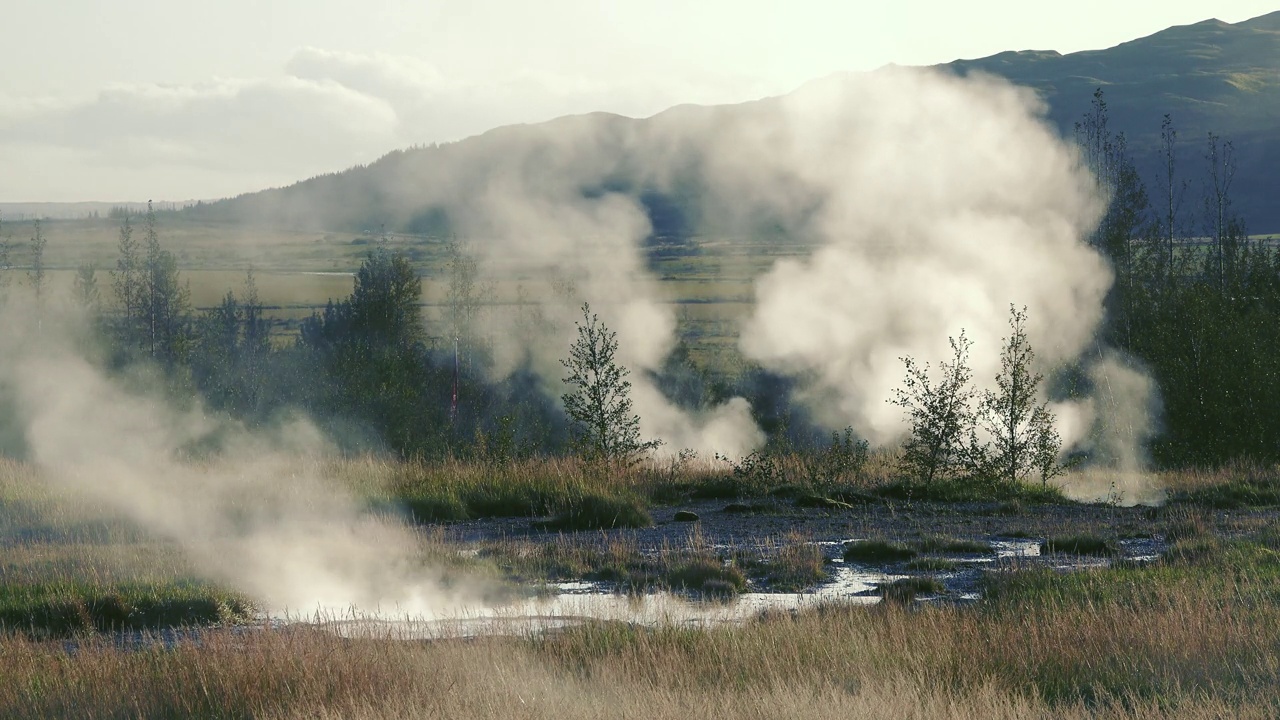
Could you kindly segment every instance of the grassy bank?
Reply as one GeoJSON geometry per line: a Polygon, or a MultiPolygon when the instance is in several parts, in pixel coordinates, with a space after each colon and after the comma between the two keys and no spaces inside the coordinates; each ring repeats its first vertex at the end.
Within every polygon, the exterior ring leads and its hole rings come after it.
{"type": "Polygon", "coordinates": [[[13,461],[0,461],[0,633],[19,633],[33,638],[79,636],[100,632],[129,631],[245,622],[255,610],[246,596],[202,579],[175,545],[153,538],[134,524],[45,483],[33,468],[13,461]]]}
{"type": "Polygon", "coordinates": [[[1063,575],[1051,572],[992,575],[988,599],[973,606],[824,606],[796,615],[770,614],[745,625],[707,630],[591,624],[543,637],[418,643],[387,639],[346,640],[309,628],[208,635],[201,643],[123,651],[109,643],[88,641],[71,657],[60,647],[9,636],[0,645],[0,716],[55,717],[381,718],[390,717],[562,718],[793,717],[1272,717],[1280,708],[1272,683],[1280,660],[1280,609],[1275,592],[1280,566],[1271,536],[1225,541],[1211,537],[1192,540],[1210,549],[1178,545],[1165,560],[1149,565],[1063,575]]]}
{"type": "MultiPolygon", "coordinates": [[[[123,644],[110,631],[243,622],[250,609],[234,592],[199,581],[176,549],[43,486],[30,468],[8,463],[0,468],[0,717],[406,718],[413,717],[541,718],[830,717],[1270,717],[1280,711],[1273,687],[1280,654],[1280,539],[1265,513],[1228,514],[1186,503],[1129,514],[1170,544],[1161,560],[1067,573],[1006,565],[984,575],[982,600],[961,606],[913,601],[936,592],[929,577],[883,588],[888,602],[874,609],[833,603],[792,614],[771,612],[743,625],[700,629],[593,623],[546,635],[421,642],[384,638],[343,639],[313,627],[215,629],[154,644],[123,644]]],[[[423,560],[455,573],[536,584],[591,576],[635,588],[669,588],[719,600],[753,583],[778,590],[801,590],[825,576],[821,553],[802,537],[781,537],[768,546],[727,548],[710,545],[692,524],[685,542],[644,553],[626,535],[567,532],[483,541],[461,554],[440,529],[421,531],[423,560]]],[[[429,467],[367,460],[325,462],[307,470],[336,481],[381,508],[415,493],[451,492],[463,499],[522,495],[543,504],[523,508],[552,518],[590,495],[639,498],[648,503],[691,494],[721,471],[648,467],[603,476],[563,460],[491,467],[479,464],[429,467]]],[[[923,534],[913,541],[852,544],[852,555],[893,551],[896,563],[917,552],[918,571],[945,571],[956,557],[990,552],[988,544],[963,536],[923,534]]],[[[1084,525],[1046,536],[1057,552],[1084,552],[1092,539],[1084,525]]],[[[799,495],[789,482],[752,495],[780,505],[799,495]]],[[[1233,481],[1230,474],[1195,478],[1199,489],[1233,481]]],[[[869,478],[857,491],[874,495],[877,481],[869,478]]],[[[857,516],[856,506],[826,510],[857,516]]]]}
{"type": "Polygon", "coordinates": [[[645,513],[647,507],[720,499],[743,512],[762,512],[791,507],[845,512],[866,504],[888,502],[1011,502],[1031,504],[1070,502],[1057,488],[1028,483],[1000,484],[970,482],[938,482],[928,485],[903,480],[897,472],[894,455],[880,452],[855,473],[827,476],[814,473],[809,460],[798,454],[773,459],[765,469],[713,460],[698,460],[675,463],[658,461],[626,467],[597,465],[570,458],[542,458],[495,463],[452,461],[437,463],[399,462],[368,457],[324,462],[321,473],[369,498],[375,508],[402,509],[410,519],[425,523],[500,517],[558,517],[552,529],[606,529],[612,527],[641,527],[652,523],[645,513]]]}

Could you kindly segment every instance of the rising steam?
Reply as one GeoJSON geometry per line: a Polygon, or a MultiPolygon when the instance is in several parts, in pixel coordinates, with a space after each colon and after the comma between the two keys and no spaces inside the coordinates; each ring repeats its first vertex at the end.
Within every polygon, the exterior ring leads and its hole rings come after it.
{"type": "Polygon", "coordinates": [[[743,351],[771,368],[810,379],[805,398],[831,426],[851,425],[875,442],[890,442],[902,433],[902,414],[885,402],[902,378],[901,356],[930,360],[947,357],[947,339],[963,329],[974,342],[972,362],[977,382],[991,384],[999,369],[998,355],[1012,305],[1028,307],[1030,341],[1046,369],[1076,358],[1091,340],[1102,315],[1102,299],[1112,279],[1105,261],[1083,241],[1104,207],[1076,154],[1041,121],[1039,105],[1031,93],[991,78],[960,79],[939,73],[895,70],[862,77],[855,82],[818,84],[785,99],[770,127],[751,127],[726,139],[747,159],[760,155],[771,172],[755,175],[733,174],[758,203],[789,195],[772,191],[770,184],[789,183],[806,189],[806,203],[775,208],[796,229],[818,239],[820,247],[808,260],[779,262],[757,285],[758,306],[742,335],[743,351]]]}
{"type": "MultiPolygon", "coordinates": [[[[531,335],[510,327],[496,333],[501,370],[528,356],[552,392],[558,391],[559,359],[571,340],[576,301],[589,300],[618,331],[624,361],[636,371],[657,369],[674,342],[675,319],[645,267],[641,244],[651,229],[636,195],[604,190],[619,175],[674,194],[695,186],[699,194],[698,221],[703,229],[753,232],[766,225],[818,248],[806,259],[781,260],[756,283],[757,306],[740,334],[744,354],[773,371],[802,379],[801,397],[824,424],[836,429],[849,425],[877,444],[891,443],[903,433],[901,414],[885,402],[902,378],[902,355],[924,360],[946,357],[948,338],[964,330],[974,342],[973,367],[980,383],[992,383],[1011,304],[1029,308],[1028,334],[1044,370],[1076,360],[1094,337],[1111,277],[1106,261],[1083,240],[1095,226],[1106,203],[1075,152],[1042,120],[1042,106],[1032,93],[991,77],[959,78],[932,70],[886,69],[873,74],[837,77],[735,111],[676,108],[639,126],[619,118],[597,117],[562,120],[513,155],[502,157],[479,200],[461,203],[463,232],[475,239],[486,273],[574,280],[573,297],[535,292],[556,331],[531,335]]],[[[762,440],[741,399],[706,413],[688,413],[668,402],[642,374],[634,392],[646,434],[666,440],[668,449],[687,447],[736,454],[762,440]]]]}
{"type": "MultiPolygon", "coordinates": [[[[312,424],[300,418],[269,432],[250,433],[230,420],[204,413],[198,405],[182,408],[142,384],[108,376],[73,350],[59,323],[45,323],[42,334],[10,333],[3,344],[3,381],[15,389],[30,459],[44,478],[111,514],[123,516],[184,548],[204,576],[233,585],[273,612],[339,614],[357,608],[426,617],[463,599],[463,592],[445,593],[431,568],[422,567],[415,536],[400,523],[365,513],[349,493],[318,476],[316,458],[326,456],[327,444],[312,424]],[[202,443],[217,446],[207,461],[192,461],[202,443]]],[[[20,329],[24,324],[9,314],[7,327],[20,329]]]]}
{"type": "MultiPolygon", "coordinates": [[[[679,408],[650,379],[675,344],[676,317],[645,262],[643,243],[652,230],[644,208],[620,177],[673,194],[694,187],[700,201],[692,222],[705,229],[750,230],[764,224],[817,247],[809,258],[782,260],[757,281],[757,306],[740,334],[744,354],[775,371],[801,380],[802,400],[832,429],[850,425],[875,443],[892,443],[903,431],[900,413],[885,402],[902,378],[902,355],[926,361],[947,357],[947,339],[963,330],[974,340],[973,367],[980,383],[994,379],[1011,304],[1028,307],[1028,335],[1045,369],[1077,360],[1094,337],[1111,277],[1107,265],[1084,241],[1105,205],[1072,149],[1047,128],[1034,95],[997,79],[891,69],[825,81],[739,111],[674,109],[641,125],[623,118],[587,116],[527,130],[538,141],[522,144],[491,137],[493,159],[482,181],[459,172],[457,185],[414,186],[447,210],[477,259],[480,281],[519,278],[537,307],[537,324],[514,313],[486,317],[499,376],[527,362],[555,397],[582,300],[589,302],[618,336],[622,361],[633,370],[633,396],[645,436],[665,440],[666,449],[743,454],[764,440],[744,399],[698,411],[679,408]]],[[[205,571],[279,609],[393,607],[425,615],[451,601],[416,557],[410,530],[364,513],[354,498],[307,472],[301,459],[324,453],[323,438],[304,418],[253,436],[233,424],[106,376],[47,324],[42,337],[12,333],[0,345],[2,380],[15,386],[31,458],[46,476],[182,545],[205,571]],[[182,459],[185,449],[217,436],[218,458],[201,464],[182,459]]],[[[1110,388],[1091,402],[1061,408],[1064,432],[1093,443],[1092,451],[1137,472],[1151,393],[1146,377],[1112,357],[1095,365],[1095,386],[1110,388]],[[1111,418],[1101,433],[1086,432],[1100,417],[1111,418]]]]}

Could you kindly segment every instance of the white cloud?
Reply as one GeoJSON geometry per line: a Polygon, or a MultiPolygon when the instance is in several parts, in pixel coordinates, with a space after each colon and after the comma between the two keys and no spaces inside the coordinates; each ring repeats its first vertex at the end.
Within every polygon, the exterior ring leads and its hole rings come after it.
{"type": "Polygon", "coordinates": [[[115,85],[87,97],[64,99],[0,96],[0,166],[20,170],[0,175],[0,201],[216,197],[278,185],[370,161],[400,146],[457,140],[501,125],[540,121],[563,115],[605,110],[635,116],[652,114],[688,98],[721,103],[742,94],[742,87],[709,79],[706,83],[669,85],[656,78],[605,84],[582,76],[550,74],[526,70],[481,82],[450,76],[416,58],[383,54],[359,54],[304,48],[295,53],[279,78],[219,79],[192,85],[115,85]]]}

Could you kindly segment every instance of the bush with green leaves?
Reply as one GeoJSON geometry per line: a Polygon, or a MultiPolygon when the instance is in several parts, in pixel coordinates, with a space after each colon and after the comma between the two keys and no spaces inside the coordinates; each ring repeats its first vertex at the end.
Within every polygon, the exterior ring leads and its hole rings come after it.
{"type": "Polygon", "coordinates": [[[936,479],[948,479],[966,466],[966,441],[971,434],[976,421],[972,403],[976,393],[972,385],[972,372],[968,364],[968,354],[972,344],[961,331],[959,338],[949,338],[953,354],[951,361],[941,363],[935,379],[928,364],[921,366],[911,357],[902,357],[906,370],[903,387],[895,389],[889,402],[903,409],[911,432],[903,446],[902,464],[907,473],[929,485],[936,479]]]}
{"type": "Polygon", "coordinates": [[[615,359],[618,346],[615,332],[609,330],[590,309],[589,303],[582,306],[583,320],[577,324],[577,338],[570,350],[569,357],[560,361],[569,374],[562,380],[572,389],[561,397],[572,425],[572,435],[575,448],[585,458],[613,463],[631,464],[645,454],[661,445],[661,440],[641,440],[640,417],[634,413],[630,393],[629,370],[615,359]]]}
{"type": "Polygon", "coordinates": [[[1031,476],[1038,476],[1043,485],[1066,469],[1059,461],[1062,441],[1055,427],[1055,418],[1046,401],[1039,401],[1043,376],[1032,371],[1035,355],[1026,335],[1027,311],[1010,306],[1010,335],[1005,341],[1001,356],[1001,369],[995,379],[996,388],[981,394],[975,429],[970,431],[968,461],[973,474],[1011,485],[1031,476]]]}

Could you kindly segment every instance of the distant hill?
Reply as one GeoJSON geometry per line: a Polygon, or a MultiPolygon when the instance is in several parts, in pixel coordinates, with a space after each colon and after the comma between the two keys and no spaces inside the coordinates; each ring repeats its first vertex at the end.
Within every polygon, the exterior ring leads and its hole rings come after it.
{"type": "Polygon", "coordinates": [[[1253,232],[1280,233],[1280,11],[1235,24],[1212,20],[1172,28],[1108,49],[1063,55],[1049,51],[1007,52],[976,60],[959,60],[946,66],[959,73],[982,71],[1037,89],[1049,105],[1049,118],[1070,138],[1074,124],[1089,107],[1094,91],[1103,89],[1113,131],[1123,131],[1149,185],[1155,178],[1162,116],[1169,113],[1178,132],[1180,174],[1191,181],[1190,194],[1198,198],[1206,136],[1211,131],[1234,144],[1239,169],[1233,185],[1236,205],[1253,232]]]}
{"type": "MultiPolygon", "coordinates": [[[[1196,210],[1204,168],[1203,151],[1206,134],[1211,131],[1234,143],[1239,168],[1233,187],[1236,206],[1254,233],[1280,232],[1280,11],[1233,25],[1214,20],[1173,28],[1108,49],[1063,55],[1049,51],[1007,52],[976,60],[959,60],[941,67],[960,74],[982,71],[1037,89],[1048,104],[1048,118],[1071,138],[1074,124],[1089,108],[1095,89],[1103,88],[1113,131],[1123,131],[1148,184],[1154,184],[1161,119],[1168,112],[1179,132],[1179,174],[1191,182],[1185,208],[1196,210]]],[[[392,152],[374,163],[275,189],[189,208],[183,212],[209,219],[266,222],[294,227],[361,232],[384,230],[431,235],[452,232],[450,216],[487,188],[498,173],[511,171],[511,158],[552,158],[574,138],[588,138],[591,164],[601,184],[581,189],[585,194],[606,191],[634,193],[644,203],[659,238],[679,240],[695,227],[708,231],[699,219],[697,149],[684,147],[686,166],[675,171],[687,179],[676,193],[661,194],[647,187],[636,160],[667,149],[657,145],[661,130],[679,122],[706,129],[720,122],[734,122],[751,113],[768,112],[776,98],[741,104],[715,107],[680,106],[643,120],[602,113],[567,117],[535,125],[503,127],[456,143],[392,152]]],[[[582,148],[575,142],[575,162],[583,162],[582,148]]],[[[840,81],[841,74],[818,82],[840,81]]]]}

